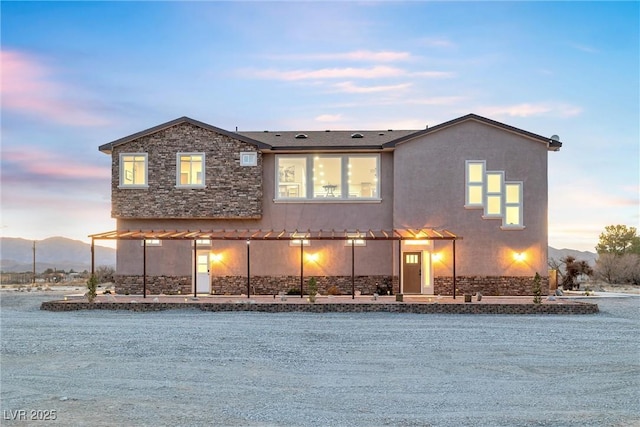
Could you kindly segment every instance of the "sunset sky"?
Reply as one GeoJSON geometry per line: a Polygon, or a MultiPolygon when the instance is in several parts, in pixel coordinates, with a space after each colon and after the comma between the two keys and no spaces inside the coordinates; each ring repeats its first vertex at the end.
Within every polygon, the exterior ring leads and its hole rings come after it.
{"type": "Polygon", "coordinates": [[[517,2],[96,2],[1,2],[1,124],[2,236],[35,239],[60,236],[89,241],[86,235],[116,229],[110,214],[110,157],[98,151],[98,146],[184,115],[229,130],[421,129],[473,112],[547,137],[557,133],[564,145],[560,152],[549,154],[549,244],[554,247],[593,251],[601,231],[610,223],[639,227],[639,148],[640,142],[639,3],[517,2]]]}

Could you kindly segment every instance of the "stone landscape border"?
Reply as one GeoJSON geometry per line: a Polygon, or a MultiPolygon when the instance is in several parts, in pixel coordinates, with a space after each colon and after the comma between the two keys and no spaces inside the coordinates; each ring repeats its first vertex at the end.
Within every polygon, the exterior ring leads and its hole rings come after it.
{"type": "Polygon", "coordinates": [[[85,310],[124,310],[138,312],[150,312],[183,309],[198,309],[202,311],[219,312],[256,312],[279,313],[301,312],[312,313],[328,313],[332,312],[347,313],[379,312],[425,314],[495,314],[518,315],[580,315],[595,314],[599,312],[598,304],[572,301],[564,303],[541,304],[525,303],[475,303],[369,302],[340,303],[326,302],[313,304],[305,302],[295,303],[267,302],[258,302],[254,300],[243,300],[239,299],[235,301],[214,302],[190,301],[180,302],[129,301],[97,302],[91,303],[81,300],[68,300],[46,301],[41,304],[41,310],[45,310],[59,312],[85,310]]]}

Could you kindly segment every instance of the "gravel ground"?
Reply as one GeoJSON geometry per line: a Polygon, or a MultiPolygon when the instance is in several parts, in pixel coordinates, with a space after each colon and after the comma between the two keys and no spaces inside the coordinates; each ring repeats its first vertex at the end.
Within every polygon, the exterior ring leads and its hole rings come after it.
{"type": "Polygon", "coordinates": [[[422,315],[387,313],[276,314],[239,312],[217,313],[183,310],[147,313],[91,311],[57,313],[38,310],[41,302],[59,297],[59,293],[26,294],[6,291],[1,293],[1,425],[128,426],[384,426],[640,426],[640,297],[595,299],[602,313],[584,316],[422,315]],[[55,420],[30,420],[52,415],[55,410],[55,420]]]}

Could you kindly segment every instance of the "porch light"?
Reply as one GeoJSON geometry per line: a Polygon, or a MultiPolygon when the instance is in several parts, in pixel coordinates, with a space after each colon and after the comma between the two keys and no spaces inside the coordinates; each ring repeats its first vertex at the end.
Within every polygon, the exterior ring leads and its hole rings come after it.
{"type": "Polygon", "coordinates": [[[211,258],[212,262],[217,263],[221,262],[223,258],[223,255],[219,253],[213,253],[215,254],[211,254],[211,258]]]}
{"type": "Polygon", "coordinates": [[[515,261],[520,262],[521,262],[525,261],[526,257],[526,256],[524,252],[515,252],[513,256],[515,261]]]}
{"type": "Polygon", "coordinates": [[[319,258],[319,254],[317,253],[312,254],[308,253],[304,255],[306,256],[305,257],[308,262],[317,262],[319,258]]]}
{"type": "Polygon", "coordinates": [[[434,262],[438,262],[442,261],[442,254],[440,253],[433,253],[432,256],[432,261],[434,262]]]}

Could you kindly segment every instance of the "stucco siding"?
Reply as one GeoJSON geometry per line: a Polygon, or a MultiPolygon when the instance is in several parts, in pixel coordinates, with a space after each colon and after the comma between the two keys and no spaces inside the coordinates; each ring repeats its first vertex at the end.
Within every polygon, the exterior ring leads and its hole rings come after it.
{"type": "MultiPolygon", "coordinates": [[[[463,237],[456,245],[457,275],[514,276],[533,276],[536,271],[546,277],[547,263],[547,148],[542,143],[474,121],[467,121],[450,128],[399,145],[395,150],[394,227],[418,228],[422,227],[445,228],[463,237]],[[501,230],[502,221],[498,219],[483,219],[483,209],[465,209],[465,164],[466,160],[486,160],[486,171],[504,171],[506,181],[523,181],[523,213],[525,229],[521,230],[501,230]],[[516,253],[525,253],[527,259],[517,263],[512,256],[516,253]]],[[[434,264],[434,276],[452,275],[452,252],[450,244],[441,245],[442,261],[434,264]]]]}

